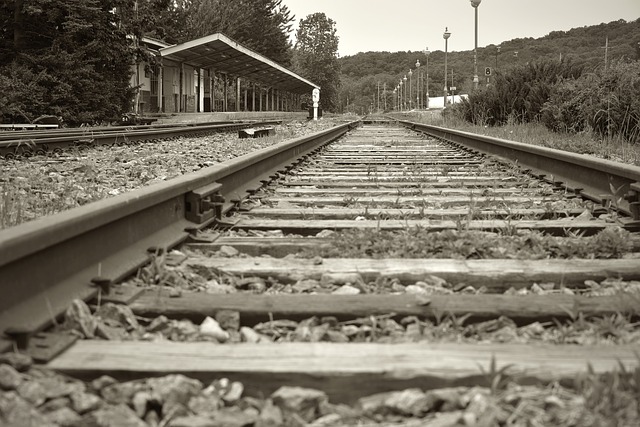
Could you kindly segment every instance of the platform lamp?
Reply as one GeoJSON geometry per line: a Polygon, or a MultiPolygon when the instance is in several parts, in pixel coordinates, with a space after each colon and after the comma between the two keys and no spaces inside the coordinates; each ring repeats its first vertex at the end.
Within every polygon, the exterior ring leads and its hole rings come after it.
{"type": "Polygon", "coordinates": [[[416,62],[417,77],[417,90],[416,99],[417,107],[418,111],[421,107],[420,100],[420,76],[421,78],[420,71],[420,64],[419,58],[416,62]]]}
{"type": "MultiPolygon", "coordinates": [[[[394,96],[394,104],[397,103],[397,98],[396,94],[397,92],[397,88],[394,88],[393,92],[394,96]]],[[[397,109],[397,106],[396,107],[397,109]]]]}
{"type": "Polygon", "coordinates": [[[478,8],[482,0],[470,0],[471,4],[475,11],[475,34],[474,57],[474,75],[473,79],[474,89],[478,89],[479,80],[477,68],[477,58],[478,36],[478,8]]]}
{"type": "Polygon", "coordinates": [[[399,82],[400,92],[399,97],[400,107],[400,111],[402,111],[404,106],[403,105],[403,94],[402,96],[403,90],[403,82],[401,77],[399,82]]]}
{"type": "Polygon", "coordinates": [[[443,37],[445,41],[445,46],[444,79],[444,92],[443,107],[446,108],[446,103],[448,95],[447,80],[447,62],[448,44],[448,40],[451,35],[451,34],[448,30],[448,26],[447,28],[446,26],[444,34],[443,32],[443,37]]]}
{"type": "Polygon", "coordinates": [[[403,99],[404,105],[405,110],[407,107],[407,76],[405,75],[403,79],[404,83],[404,101],[403,99]]]}
{"type": "Polygon", "coordinates": [[[411,69],[410,68],[408,72],[409,78],[409,97],[408,95],[409,101],[409,110],[413,109],[412,108],[412,75],[413,73],[411,69]]]}
{"type": "Polygon", "coordinates": [[[426,62],[426,107],[428,110],[429,106],[429,58],[430,52],[427,46],[424,52],[424,53],[427,59],[426,62]]]}

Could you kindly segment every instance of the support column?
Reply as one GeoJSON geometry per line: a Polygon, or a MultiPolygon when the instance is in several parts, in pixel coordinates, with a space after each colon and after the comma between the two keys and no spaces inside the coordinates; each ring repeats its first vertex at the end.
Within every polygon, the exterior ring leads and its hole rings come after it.
{"type": "Polygon", "coordinates": [[[235,111],[238,112],[240,111],[240,77],[237,77],[236,80],[236,106],[235,111]]]}
{"type": "Polygon", "coordinates": [[[263,91],[261,86],[260,88],[259,105],[259,111],[263,112],[263,91]]]}
{"type": "Polygon", "coordinates": [[[183,88],[184,84],[184,64],[180,62],[180,69],[179,90],[179,112],[183,112],[184,110],[184,104],[183,100],[184,90],[183,88]]]}
{"type": "Polygon", "coordinates": [[[228,95],[228,84],[227,75],[225,72],[223,80],[224,85],[223,92],[224,99],[223,100],[223,111],[226,112],[228,111],[227,105],[228,95]]]}
{"type": "Polygon", "coordinates": [[[256,112],[256,86],[255,82],[253,83],[252,84],[252,111],[256,112]]]}
{"type": "Polygon", "coordinates": [[[163,86],[164,84],[163,80],[164,76],[162,59],[160,59],[160,63],[158,67],[158,109],[161,114],[164,110],[163,95],[163,86]]]}
{"type": "Polygon", "coordinates": [[[273,88],[271,88],[271,109],[272,111],[276,111],[275,104],[275,91],[277,91],[273,88]]]}
{"type": "Polygon", "coordinates": [[[248,91],[246,83],[245,82],[244,93],[244,106],[243,111],[248,111],[248,91]]]}
{"type": "Polygon", "coordinates": [[[215,106],[214,102],[215,98],[214,91],[215,86],[214,81],[214,75],[210,67],[209,72],[209,86],[210,106],[210,110],[211,112],[215,111],[215,106]]]}
{"type": "Polygon", "coordinates": [[[280,105],[281,100],[280,95],[281,97],[281,92],[279,89],[277,92],[277,99],[276,103],[277,107],[277,111],[282,111],[281,104],[280,105]]]}
{"type": "Polygon", "coordinates": [[[204,112],[204,78],[204,71],[202,68],[198,68],[198,112],[204,112]]]}
{"type": "Polygon", "coordinates": [[[265,93],[265,111],[269,111],[269,92],[270,88],[266,88],[265,93]]]}

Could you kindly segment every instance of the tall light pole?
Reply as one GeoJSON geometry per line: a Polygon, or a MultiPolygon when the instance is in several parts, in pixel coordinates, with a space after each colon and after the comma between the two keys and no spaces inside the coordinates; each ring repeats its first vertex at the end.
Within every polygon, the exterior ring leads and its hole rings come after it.
{"type": "Polygon", "coordinates": [[[412,71],[411,68],[408,72],[409,78],[409,110],[413,109],[412,108],[412,71]]]}
{"type": "Polygon", "coordinates": [[[478,8],[482,0],[470,0],[471,4],[475,11],[475,36],[474,59],[474,75],[473,79],[474,89],[478,88],[479,81],[477,67],[477,58],[478,36],[478,8]]]}
{"type": "Polygon", "coordinates": [[[404,107],[403,102],[403,81],[401,77],[399,84],[400,88],[400,94],[399,98],[400,106],[400,111],[403,111],[404,107]]]}
{"type": "Polygon", "coordinates": [[[444,34],[443,32],[443,37],[445,41],[445,55],[444,78],[444,100],[443,107],[446,108],[446,105],[448,93],[447,82],[447,60],[448,44],[448,40],[451,35],[451,34],[448,30],[448,26],[447,28],[446,26],[444,34]]]}
{"type": "Polygon", "coordinates": [[[423,54],[425,54],[427,59],[426,66],[426,107],[428,110],[429,106],[429,58],[430,52],[427,46],[423,54]]]}
{"type": "MultiPolygon", "coordinates": [[[[398,87],[394,88],[393,92],[394,96],[394,104],[398,103],[397,102],[397,88],[398,87]]],[[[394,108],[397,108],[397,106],[394,106],[394,108]]]]}
{"type": "Polygon", "coordinates": [[[407,79],[406,74],[403,79],[404,83],[404,108],[407,109],[407,79]]]}
{"type": "Polygon", "coordinates": [[[421,107],[420,100],[420,76],[421,78],[420,71],[420,65],[421,65],[419,60],[417,60],[415,66],[416,64],[417,74],[418,72],[417,81],[417,95],[416,97],[417,107],[418,111],[421,107]]]}

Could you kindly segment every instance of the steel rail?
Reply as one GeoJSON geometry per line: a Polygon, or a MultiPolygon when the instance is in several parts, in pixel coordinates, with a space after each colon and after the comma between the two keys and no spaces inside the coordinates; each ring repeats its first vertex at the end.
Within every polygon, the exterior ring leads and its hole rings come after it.
{"type": "MultiPolygon", "coordinates": [[[[44,130],[10,131],[0,132],[0,141],[7,141],[23,139],[39,139],[64,136],[84,136],[90,134],[104,134],[112,132],[119,132],[140,130],[147,129],[155,129],[177,127],[184,127],[197,125],[194,123],[169,123],[165,124],[131,125],[106,126],[50,129],[44,130]]],[[[221,121],[219,122],[200,123],[200,125],[239,123],[243,121],[221,121]]]]}
{"type": "Polygon", "coordinates": [[[108,285],[128,277],[149,260],[148,248],[170,248],[182,242],[197,230],[218,220],[233,204],[261,186],[262,182],[317,149],[341,136],[357,125],[356,121],[278,144],[184,176],[13,227],[0,232],[0,330],[5,334],[0,340],[0,352],[12,344],[11,336],[21,341],[49,326],[65,311],[72,299],[79,298],[88,300],[96,296],[99,290],[108,292],[108,285]]]}
{"type": "Polygon", "coordinates": [[[280,119],[256,122],[252,121],[199,124],[167,126],[163,125],[152,127],[131,127],[110,131],[98,130],[72,131],[68,133],[53,133],[24,135],[17,138],[0,140],[0,156],[8,156],[23,154],[44,153],[54,148],[64,148],[74,146],[85,146],[123,144],[134,141],[163,139],[187,135],[243,129],[252,126],[261,126],[281,123],[280,119]]]}
{"type": "Polygon", "coordinates": [[[634,221],[640,221],[640,167],[615,162],[575,153],[495,138],[447,128],[400,120],[399,123],[405,126],[437,138],[515,163],[526,169],[532,174],[564,188],[584,198],[610,207],[632,217],[634,221]]]}

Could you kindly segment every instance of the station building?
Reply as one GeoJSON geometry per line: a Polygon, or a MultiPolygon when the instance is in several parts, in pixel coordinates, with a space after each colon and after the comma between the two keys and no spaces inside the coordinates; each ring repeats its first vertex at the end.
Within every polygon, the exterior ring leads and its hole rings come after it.
{"type": "Polygon", "coordinates": [[[135,66],[130,85],[138,88],[133,110],[139,114],[158,113],[178,113],[248,111],[301,111],[301,95],[310,94],[320,87],[280,65],[223,35],[217,33],[181,44],[169,45],[161,41],[145,37],[141,41],[151,54],[156,55],[156,65],[140,63],[135,66]]]}

